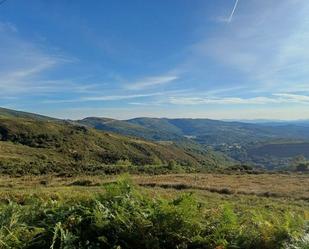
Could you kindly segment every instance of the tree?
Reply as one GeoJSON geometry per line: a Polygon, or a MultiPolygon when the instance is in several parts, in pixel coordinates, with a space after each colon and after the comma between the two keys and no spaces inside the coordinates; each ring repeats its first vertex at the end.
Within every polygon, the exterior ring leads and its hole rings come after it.
{"type": "Polygon", "coordinates": [[[309,171],[309,163],[300,163],[298,166],[297,164],[296,171],[304,172],[305,171],[309,171]]]}
{"type": "Polygon", "coordinates": [[[168,169],[170,170],[174,170],[177,166],[177,164],[175,160],[170,160],[168,163],[168,169]]]}

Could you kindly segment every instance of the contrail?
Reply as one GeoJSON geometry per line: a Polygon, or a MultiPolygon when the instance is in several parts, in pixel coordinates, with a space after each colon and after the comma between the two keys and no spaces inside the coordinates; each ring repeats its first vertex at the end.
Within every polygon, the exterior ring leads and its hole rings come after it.
{"type": "Polygon", "coordinates": [[[230,17],[228,19],[229,24],[231,22],[235,11],[237,7],[238,3],[239,0],[236,0],[232,11],[230,17]]]}

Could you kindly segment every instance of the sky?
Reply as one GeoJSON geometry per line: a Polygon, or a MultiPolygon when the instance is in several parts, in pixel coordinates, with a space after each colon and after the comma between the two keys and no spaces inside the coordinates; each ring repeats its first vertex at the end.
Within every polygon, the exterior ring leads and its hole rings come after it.
{"type": "Polygon", "coordinates": [[[89,116],[109,117],[123,119],[138,117],[148,117],[234,119],[280,119],[284,120],[309,119],[309,0],[138,0],[122,1],[93,0],[89,1],[73,0],[56,0],[52,1],[30,0],[25,1],[7,0],[0,5],[0,106],[8,108],[38,113],[59,118],[79,119],[89,116]]]}

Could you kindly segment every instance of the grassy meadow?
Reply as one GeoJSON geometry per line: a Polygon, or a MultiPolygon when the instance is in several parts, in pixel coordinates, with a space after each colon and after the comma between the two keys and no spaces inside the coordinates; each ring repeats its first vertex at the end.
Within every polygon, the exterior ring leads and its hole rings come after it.
{"type": "Polygon", "coordinates": [[[308,232],[309,210],[309,176],[298,174],[262,174],[258,175],[242,174],[165,174],[167,175],[94,176],[55,177],[51,175],[14,177],[4,176],[0,177],[0,248],[170,248],[288,248],[308,248],[309,244],[308,232]]]}

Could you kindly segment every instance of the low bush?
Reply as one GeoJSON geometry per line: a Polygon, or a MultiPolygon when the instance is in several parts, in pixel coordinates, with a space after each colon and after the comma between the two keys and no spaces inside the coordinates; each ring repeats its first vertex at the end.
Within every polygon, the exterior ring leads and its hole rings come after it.
{"type": "Polygon", "coordinates": [[[69,184],[69,186],[93,186],[94,184],[91,180],[83,179],[79,180],[77,180],[69,184]]]}
{"type": "Polygon", "coordinates": [[[205,204],[199,203],[193,194],[183,194],[174,199],[153,198],[143,193],[127,179],[123,179],[105,186],[106,192],[89,199],[71,200],[62,201],[58,200],[43,200],[37,197],[25,200],[22,204],[11,202],[0,205],[0,248],[15,248],[40,249],[44,248],[75,249],[116,248],[155,249],[186,248],[190,249],[205,248],[236,248],[277,249],[304,242],[305,224],[303,217],[287,211],[278,211],[276,215],[270,214],[266,209],[257,211],[245,210],[236,210],[227,204],[209,209],[205,204]]]}

